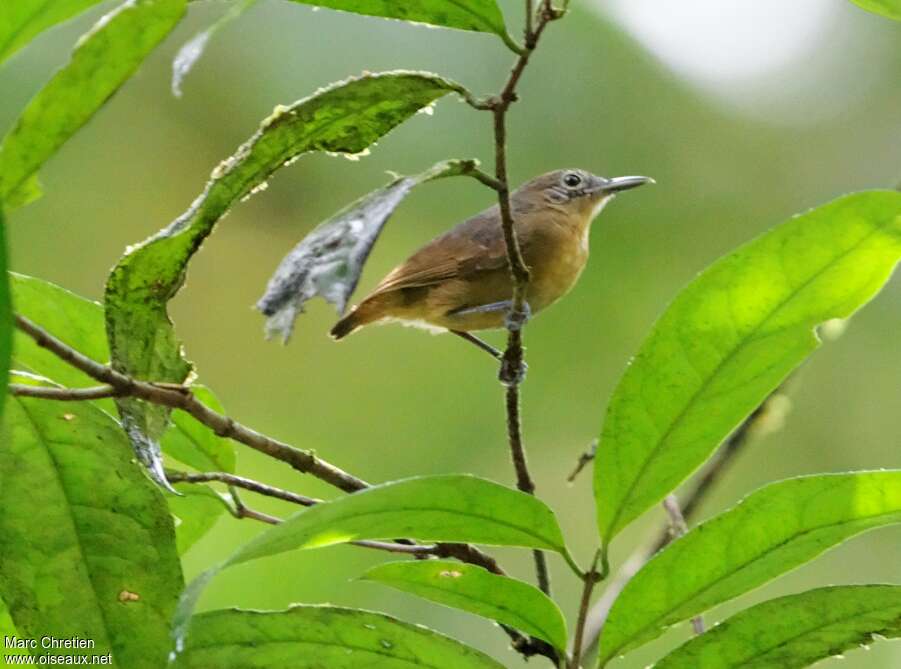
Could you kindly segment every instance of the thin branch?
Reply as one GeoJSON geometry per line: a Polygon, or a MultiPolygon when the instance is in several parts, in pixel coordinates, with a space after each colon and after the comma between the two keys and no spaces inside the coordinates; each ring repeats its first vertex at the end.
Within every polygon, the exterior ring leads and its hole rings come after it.
{"type": "Polygon", "coordinates": [[[190,389],[140,381],[116,371],[81,354],[24,317],[15,315],[15,324],[23,332],[29,336],[39,345],[93,378],[112,387],[118,396],[131,396],[153,403],[184,411],[211,429],[215,434],[232,439],[288,464],[300,472],[310,474],[346,492],[353,492],[369,487],[366,482],[317,457],[313,453],[299,449],[259,433],[206,406],[195,397],[190,389]]]}
{"type": "Polygon", "coordinates": [[[593,439],[589,445],[588,449],[581,454],[580,455],[576,465],[573,470],[566,479],[568,483],[573,483],[576,478],[587,465],[594,460],[596,453],[599,441],[598,439],[593,439]]]}
{"type": "MultiPolygon", "coordinates": [[[[688,530],[687,524],[679,503],[678,499],[675,494],[670,494],[663,500],[663,506],[668,516],[670,528],[670,536],[674,539],[684,536],[688,530]]],[[[704,633],[704,624],[702,615],[698,615],[691,619],[692,626],[696,635],[704,633]]]]}
{"type": "MultiPolygon", "coordinates": [[[[508,319],[508,342],[501,361],[500,379],[505,386],[508,441],[519,490],[534,495],[535,485],[528,468],[521,430],[519,388],[525,369],[521,327],[527,318],[526,290],[530,276],[515,231],[510,195],[506,156],[506,115],[510,105],[517,100],[516,87],[545,27],[563,14],[552,8],[548,1],[543,4],[536,26],[532,29],[532,4],[527,0],[525,44],[512,68],[507,81],[500,93],[478,107],[491,109],[493,117],[495,156],[495,184],[512,286],[512,307],[508,319]]],[[[550,577],[545,554],[535,549],[533,553],[538,586],[546,595],[551,593],[550,577]]]]}
{"type": "Polygon", "coordinates": [[[213,472],[191,473],[170,470],[166,470],[166,476],[170,483],[193,483],[220,482],[254,492],[258,494],[274,498],[307,507],[320,503],[322,500],[312,498],[233,474],[222,472],[213,472]]]}
{"type": "Polygon", "coordinates": [[[596,585],[607,576],[606,570],[599,573],[597,569],[601,552],[597,550],[590,568],[584,578],[583,588],[574,636],[572,657],[569,664],[570,669],[580,669],[583,643],[582,642],[590,606],[591,595],[596,585]]]}
{"type": "Polygon", "coordinates": [[[86,388],[62,388],[16,384],[8,384],[9,393],[14,396],[47,399],[61,401],[87,401],[120,396],[116,389],[108,385],[86,388]]]}

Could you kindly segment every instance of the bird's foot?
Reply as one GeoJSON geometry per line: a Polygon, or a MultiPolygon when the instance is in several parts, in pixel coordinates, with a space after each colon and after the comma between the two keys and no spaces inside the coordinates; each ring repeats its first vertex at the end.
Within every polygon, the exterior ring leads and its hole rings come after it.
{"type": "Polygon", "coordinates": [[[507,387],[521,384],[525,378],[528,366],[522,359],[521,351],[515,355],[511,355],[510,349],[501,356],[501,362],[498,377],[499,381],[507,387]]]}
{"type": "Polygon", "coordinates": [[[520,331],[525,324],[532,318],[532,312],[530,306],[527,301],[523,301],[521,309],[516,309],[512,301],[505,317],[505,327],[511,331],[520,331]]]}

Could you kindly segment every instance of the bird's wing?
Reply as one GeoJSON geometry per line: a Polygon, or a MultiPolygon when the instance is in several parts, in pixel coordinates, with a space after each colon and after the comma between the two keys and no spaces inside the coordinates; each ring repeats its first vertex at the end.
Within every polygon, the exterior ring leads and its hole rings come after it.
{"type": "Polygon", "coordinates": [[[474,273],[506,267],[506,252],[501,228],[496,216],[490,216],[490,210],[460,224],[450,231],[427,244],[385,277],[373,292],[380,293],[407,288],[427,286],[463,276],[469,277],[474,273]]]}

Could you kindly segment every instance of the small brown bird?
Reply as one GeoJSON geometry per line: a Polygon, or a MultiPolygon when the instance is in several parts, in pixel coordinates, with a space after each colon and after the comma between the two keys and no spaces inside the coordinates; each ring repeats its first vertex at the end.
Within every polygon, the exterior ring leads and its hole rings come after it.
{"type": "MultiPolygon", "coordinates": [[[[512,288],[499,209],[497,204],[460,224],[427,244],[387,275],[365,299],[333,327],[330,334],[338,340],[367,324],[390,321],[449,331],[481,344],[469,331],[503,327],[512,305],[512,288]]],[[[535,314],[564,296],[575,284],[588,259],[590,224],[601,210],[618,192],[653,182],[650,178],[638,176],[604,178],[576,168],[545,173],[524,184],[510,196],[517,237],[530,277],[526,297],[530,313],[535,314]]]]}

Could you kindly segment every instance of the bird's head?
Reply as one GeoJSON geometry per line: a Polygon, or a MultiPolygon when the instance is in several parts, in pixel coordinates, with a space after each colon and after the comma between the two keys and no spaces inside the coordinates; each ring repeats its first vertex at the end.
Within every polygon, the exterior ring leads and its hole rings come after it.
{"type": "Polygon", "coordinates": [[[527,182],[513,193],[514,207],[526,209],[537,207],[551,207],[571,215],[578,215],[592,219],[598,214],[605,204],[619,192],[654,182],[651,178],[642,176],[602,177],[580,169],[562,169],[546,173],[527,182]]]}

